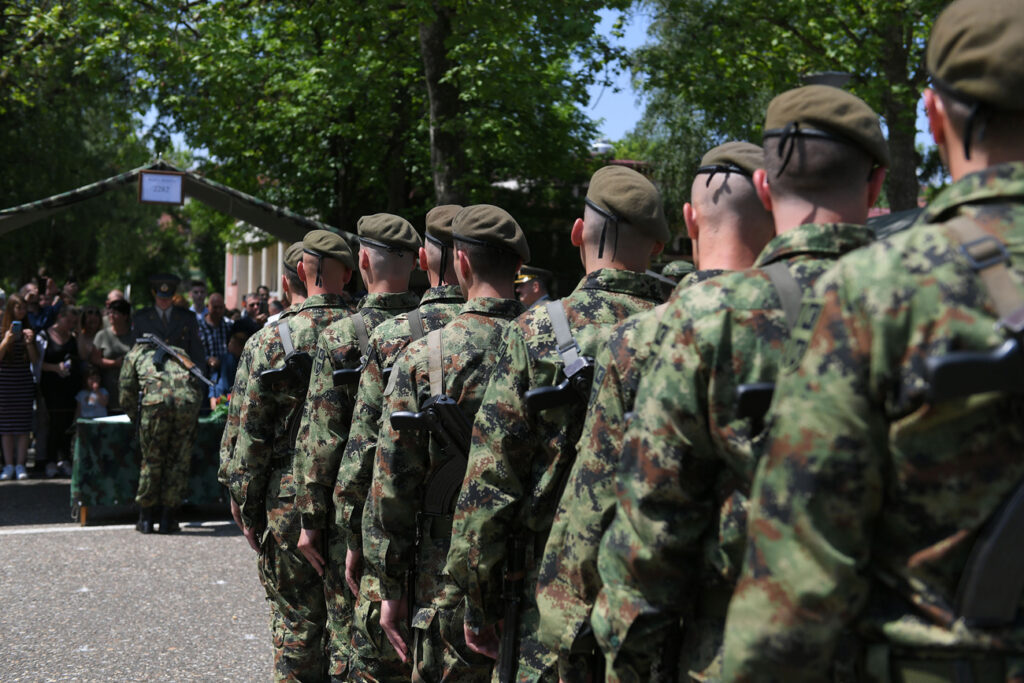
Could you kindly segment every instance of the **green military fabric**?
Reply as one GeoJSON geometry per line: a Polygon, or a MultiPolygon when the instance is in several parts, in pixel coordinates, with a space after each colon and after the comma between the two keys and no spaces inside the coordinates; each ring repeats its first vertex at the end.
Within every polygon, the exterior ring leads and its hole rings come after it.
{"type": "MultiPolygon", "coordinates": [[[[191,458],[202,394],[197,386],[198,382],[181,363],[167,356],[154,345],[138,343],[132,348],[123,361],[119,378],[120,403],[138,430],[141,463],[136,504],[147,509],[158,504],[172,509],[180,504],[187,490],[191,458]],[[161,366],[153,362],[157,353],[164,357],[161,366]]],[[[179,347],[172,347],[186,358],[187,354],[179,347]]]]}
{"type": "Polygon", "coordinates": [[[559,654],[559,680],[586,682],[594,673],[582,645],[589,626],[590,610],[601,584],[597,569],[597,552],[603,531],[610,521],[616,503],[614,477],[622,446],[627,413],[633,410],[636,390],[654,346],[655,335],[667,306],[688,287],[721,274],[723,270],[702,270],[688,274],[674,291],[668,302],[632,316],[614,328],[605,347],[597,357],[593,391],[577,447],[577,455],[551,527],[538,575],[537,602],[540,618],[538,637],[542,644],[559,654]]]}
{"type": "Polygon", "coordinates": [[[685,259],[680,259],[669,263],[664,266],[661,271],[662,275],[678,282],[684,278],[697,270],[693,262],[685,259]]]}
{"type": "Polygon", "coordinates": [[[737,415],[737,387],[743,383],[774,381],[784,344],[790,333],[777,292],[765,268],[783,262],[803,292],[842,254],[869,243],[871,233],[866,227],[842,224],[801,225],[770,240],[750,270],[726,273],[682,291],[666,311],[635,399],[635,417],[628,425],[616,475],[617,507],[599,548],[598,569],[602,585],[591,613],[593,631],[605,655],[609,674],[614,680],[641,681],[648,678],[651,666],[666,647],[681,655],[680,673],[715,678],[726,605],[742,561],[747,489],[754,470],[751,423],[737,415]],[[682,617],[687,621],[681,641],[669,635],[682,617]]]}
{"type": "MultiPolygon", "coordinates": [[[[272,383],[259,378],[263,371],[283,367],[285,355],[279,330],[280,320],[263,344],[254,348],[249,378],[242,401],[239,432],[228,478],[232,495],[239,505],[243,524],[259,533],[260,542],[260,576],[272,607],[272,630],[275,648],[275,676],[279,679],[322,680],[326,672],[324,630],[327,618],[322,581],[297,548],[302,521],[295,505],[295,484],[292,472],[293,444],[291,440],[291,421],[299,419],[307,389],[292,379],[283,379],[272,383]]],[[[348,295],[323,294],[309,297],[287,321],[295,351],[312,353],[321,332],[335,319],[353,313],[354,307],[348,295]]]]}
{"type": "MultiPolygon", "coordinates": [[[[364,503],[370,487],[383,405],[386,373],[411,340],[409,314],[401,314],[379,324],[370,336],[366,365],[360,377],[348,439],[341,461],[334,493],[334,503],[338,536],[350,550],[362,551],[362,519],[364,503]]],[[[411,667],[401,662],[379,625],[380,599],[377,577],[364,572],[355,609],[352,640],[353,654],[352,667],[364,680],[385,681],[402,681],[411,678],[411,667]]],[[[424,334],[444,326],[454,318],[465,302],[457,285],[442,285],[426,290],[417,309],[424,334]]]]}
{"type": "MultiPolygon", "coordinates": [[[[555,385],[563,380],[563,361],[558,352],[552,322],[545,307],[524,313],[507,331],[505,348],[490,380],[481,410],[476,419],[466,481],[457,505],[447,571],[467,592],[467,626],[476,629],[495,624],[502,616],[502,571],[506,556],[506,541],[516,533],[530,537],[527,545],[536,549],[526,577],[521,611],[519,679],[552,678],[556,664],[554,652],[537,642],[538,617],[534,596],[540,550],[549,531],[564,481],[571,467],[584,416],[585,403],[559,407],[530,416],[524,396],[529,389],[555,385]]],[[[655,306],[662,298],[662,283],[650,275],[612,269],[600,269],[585,276],[570,295],[561,300],[570,328],[583,356],[596,356],[616,324],[631,315],[655,306]]]]}
{"type": "MultiPolygon", "coordinates": [[[[302,528],[326,530],[325,542],[327,563],[323,573],[324,589],[328,607],[327,635],[331,660],[329,674],[340,678],[348,670],[354,600],[345,582],[346,539],[334,529],[333,495],[340,459],[347,439],[355,392],[351,387],[334,387],[333,372],[340,369],[359,367],[362,351],[355,322],[351,316],[344,316],[329,324],[319,336],[311,377],[295,445],[293,471],[296,493],[295,501],[301,517],[302,528]]],[[[365,297],[358,312],[368,333],[382,322],[417,305],[419,298],[411,292],[397,293],[370,293],[365,297]]]]}
{"type": "Polygon", "coordinates": [[[914,227],[843,259],[818,285],[810,305],[821,312],[788,347],[752,496],[746,563],[729,610],[725,657],[726,675],[739,680],[817,681],[828,675],[842,630],[850,625],[868,641],[869,666],[890,660],[869,655],[889,649],[893,657],[938,662],[962,656],[999,660],[1014,653],[1001,680],[1019,680],[1024,674],[1024,630],[1019,621],[1004,630],[984,631],[959,620],[944,626],[942,605],[953,605],[969,553],[982,526],[1024,477],[1020,399],[994,392],[930,405],[925,398],[925,360],[954,351],[994,349],[1004,341],[990,293],[966,260],[946,223],[965,215],[1008,246],[1014,288],[1024,295],[1024,164],[1017,161],[967,175],[938,195],[914,227]]]}
{"type": "MultiPolygon", "coordinates": [[[[493,661],[468,649],[462,636],[463,592],[443,572],[450,540],[450,519],[429,517],[422,525],[423,538],[416,559],[415,597],[406,596],[405,575],[413,560],[415,538],[425,490],[423,484],[452,455],[444,453],[434,441],[421,432],[399,432],[390,425],[390,414],[404,410],[415,412],[432,396],[428,336],[411,343],[394,364],[392,377],[386,392],[371,489],[365,505],[363,526],[365,559],[379,580],[382,599],[407,598],[413,611],[415,681],[480,680],[489,677],[493,661]]],[[[441,330],[441,365],[444,393],[457,402],[460,410],[471,424],[481,404],[487,383],[500,351],[502,336],[509,322],[525,310],[520,302],[511,299],[475,298],[465,304],[456,318],[441,330]]]]}

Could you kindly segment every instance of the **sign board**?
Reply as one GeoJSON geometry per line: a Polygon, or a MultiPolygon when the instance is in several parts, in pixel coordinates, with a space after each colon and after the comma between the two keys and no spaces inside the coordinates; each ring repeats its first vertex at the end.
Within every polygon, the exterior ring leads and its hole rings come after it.
{"type": "Polygon", "coordinates": [[[166,171],[140,171],[139,178],[139,201],[145,203],[153,203],[181,205],[184,199],[183,188],[183,173],[166,171]]]}

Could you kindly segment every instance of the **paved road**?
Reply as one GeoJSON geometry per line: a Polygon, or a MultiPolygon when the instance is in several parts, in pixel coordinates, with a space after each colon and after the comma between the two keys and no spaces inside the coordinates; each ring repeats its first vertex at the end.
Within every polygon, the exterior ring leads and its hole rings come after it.
{"type": "Polygon", "coordinates": [[[256,575],[255,556],[222,508],[205,506],[184,511],[182,534],[143,536],[134,531],[130,508],[90,508],[88,528],[70,521],[68,480],[33,480],[0,483],[0,681],[264,681],[270,679],[272,660],[267,605],[256,575]]]}

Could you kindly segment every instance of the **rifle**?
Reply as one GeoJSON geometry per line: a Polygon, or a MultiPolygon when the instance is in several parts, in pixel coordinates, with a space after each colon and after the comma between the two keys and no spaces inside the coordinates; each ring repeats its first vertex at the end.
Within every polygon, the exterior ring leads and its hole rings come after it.
{"type": "Polygon", "coordinates": [[[203,375],[196,365],[188,356],[179,353],[159,337],[151,333],[144,333],[139,342],[153,344],[158,350],[153,359],[154,365],[161,368],[167,356],[173,358],[179,362],[191,375],[212,388],[215,384],[203,375]]]}
{"type": "MultiPolygon", "coordinates": [[[[425,402],[421,411],[414,413],[410,411],[397,411],[391,414],[391,427],[400,431],[409,430],[430,431],[444,452],[468,458],[471,441],[472,425],[459,408],[456,401],[444,394],[431,397],[425,402]]],[[[439,474],[445,467],[441,467],[435,474],[439,474]]]]}
{"type": "Polygon", "coordinates": [[[541,411],[580,402],[585,405],[589,400],[594,373],[593,359],[586,356],[580,356],[563,370],[565,379],[557,385],[532,389],[526,392],[525,397],[528,410],[534,414],[541,411]]]}
{"type": "Polygon", "coordinates": [[[927,358],[925,377],[928,382],[927,400],[932,403],[989,392],[1021,393],[1024,389],[1024,355],[1019,340],[1015,337],[1006,340],[1000,347],[991,351],[961,351],[949,353],[943,356],[927,358]]]}
{"type": "Polygon", "coordinates": [[[525,584],[525,539],[521,534],[515,534],[508,541],[502,596],[505,604],[504,616],[497,669],[500,683],[510,683],[515,680],[518,661],[518,633],[521,597],[525,584]]]}

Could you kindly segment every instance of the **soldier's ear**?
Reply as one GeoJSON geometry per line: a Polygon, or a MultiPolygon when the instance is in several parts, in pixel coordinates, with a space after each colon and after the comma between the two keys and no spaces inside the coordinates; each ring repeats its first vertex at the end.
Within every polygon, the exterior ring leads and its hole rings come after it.
{"type": "Polygon", "coordinates": [[[583,244],[584,222],[582,218],[577,218],[573,225],[571,232],[571,245],[578,247],[583,244]]]}
{"type": "Polygon", "coordinates": [[[875,167],[872,171],[868,181],[869,190],[868,203],[868,208],[873,207],[881,193],[884,180],[886,176],[886,169],[883,167],[875,167]]]}
{"type": "Polygon", "coordinates": [[[685,202],[683,209],[683,215],[687,230],[688,237],[692,240],[698,239],[699,235],[699,228],[697,214],[696,210],[690,202],[685,202]]]}
{"type": "Polygon", "coordinates": [[[425,272],[428,271],[428,266],[427,253],[424,247],[420,247],[418,251],[419,269],[425,272]]]}
{"type": "Polygon", "coordinates": [[[753,174],[752,179],[757,195],[766,211],[770,212],[773,210],[773,206],[768,176],[764,169],[756,169],[753,174]]]}

